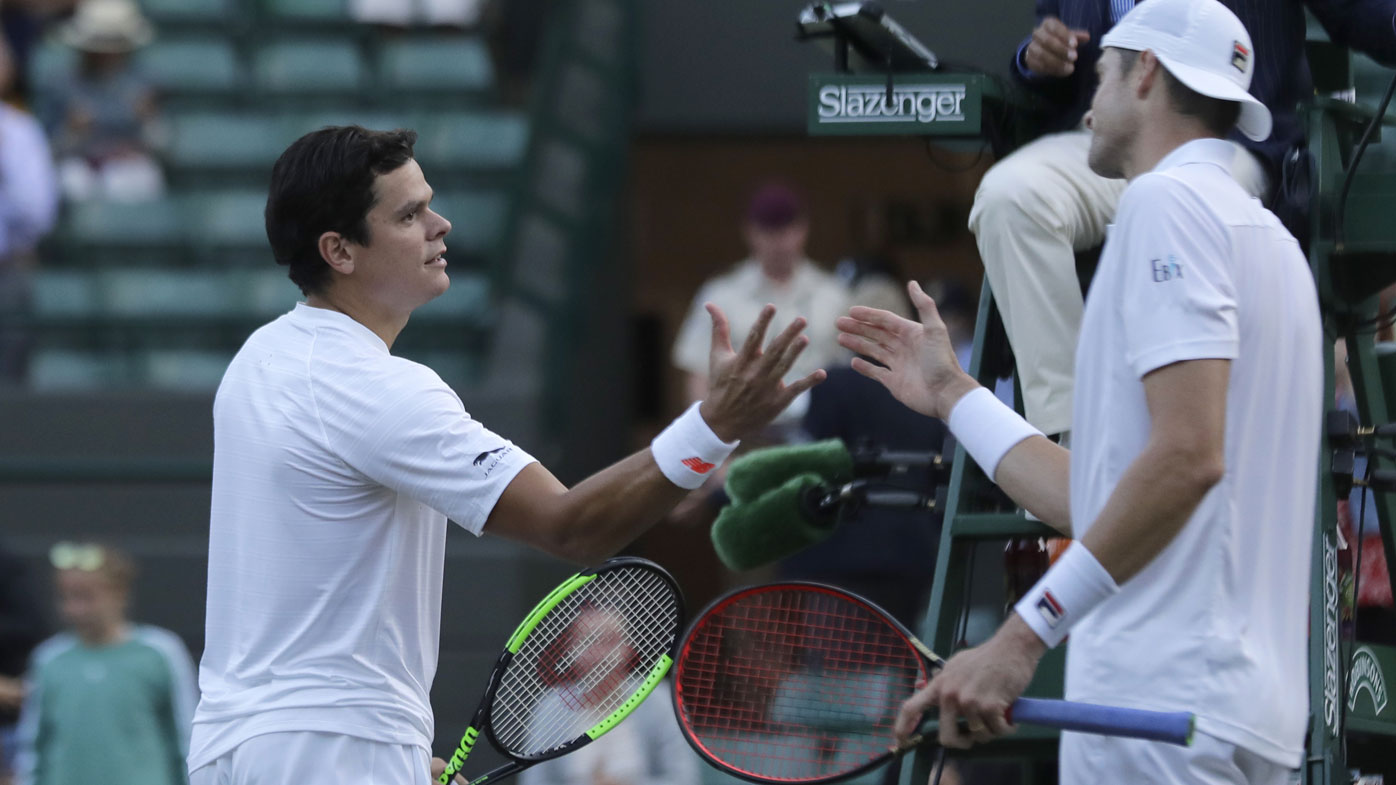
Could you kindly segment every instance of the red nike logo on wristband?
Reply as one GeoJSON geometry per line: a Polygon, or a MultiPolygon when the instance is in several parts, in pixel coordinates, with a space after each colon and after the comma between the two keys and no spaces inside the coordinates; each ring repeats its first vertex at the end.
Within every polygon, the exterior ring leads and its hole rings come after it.
{"type": "Polygon", "coordinates": [[[705,474],[715,468],[715,464],[706,462],[695,456],[681,461],[682,464],[698,474],[705,474]]]}

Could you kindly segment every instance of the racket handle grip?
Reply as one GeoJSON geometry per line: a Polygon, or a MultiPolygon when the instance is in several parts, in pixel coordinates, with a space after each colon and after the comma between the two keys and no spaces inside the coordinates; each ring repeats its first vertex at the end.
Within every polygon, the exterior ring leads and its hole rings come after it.
{"type": "Polygon", "coordinates": [[[1190,746],[1192,738],[1195,718],[1190,712],[1162,712],[1049,699],[1020,698],[1010,707],[1007,717],[1011,723],[1027,723],[1089,733],[1167,742],[1182,746],[1190,746]]]}

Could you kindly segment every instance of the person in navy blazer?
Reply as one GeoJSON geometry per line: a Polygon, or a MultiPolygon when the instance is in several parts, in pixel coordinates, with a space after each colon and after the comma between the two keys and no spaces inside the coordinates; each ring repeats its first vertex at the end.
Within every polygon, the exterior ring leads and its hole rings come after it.
{"type": "MultiPolygon", "coordinates": [[[[1027,419],[1046,434],[1060,434],[1070,430],[1074,358],[1083,302],[1075,265],[1075,253],[1101,245],[1126,181],[1100,178],[1085,163],[1091,133],[1081,124],[1097,84],[1095,71],[1101,37],[1135,4],[1135,0],[1036,0],[1037,28],[1017,47],[1010,70],[1019,82],[1050,105],[1045,134],[1001,160],[986,173],[977,191],[969,223],[976,236],[989,281],[1013,346],[1027,419]]],[[[1280,182],[1281,162],[1304,138],[1297,107],[1313,90],[1305,49],[1307,7],[1337,43],[1357,49],[1386,65],[1396,64],[1396,0],[1221,0],[1242,21],[1252,39],[1255,70],[1250,92],[1269,107],[1275,121],[1270,138],[1257,142],[1233,134],[1237,154],[1231,173],[1253,195],[1267,200],[1280,182]]]]}

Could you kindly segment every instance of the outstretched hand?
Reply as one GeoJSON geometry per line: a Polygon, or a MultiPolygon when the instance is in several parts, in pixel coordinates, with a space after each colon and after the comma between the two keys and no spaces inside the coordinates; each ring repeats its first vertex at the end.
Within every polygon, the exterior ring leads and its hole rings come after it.
{"type": "Polygon", "coordinates": [[[921,319],[919,323],[886,311],[859,306],[851,308],[848,315],[837,320],[838,344],[860,355],[851,362],[854,370],[883,384],[899,401],[921,414],[946,419],[955,402],[979,385],[960,368],[946,327],[932,298],[925,293],[915,281],[908,285],[908,291],[921,319]]]}
{"type": "Polygon", "coordinates": [[[807,321],[798,317],[762,350],[765,334],[776,312],[773,305],[765,305],[739,351],[732,348],[729,323],[721,309],[708,302],[705,306],[712,320],[712,338],[708,392],[700,407],[703,419],[718,437],[725,441],[740,439],[765,427],[799,395],[824,379],[826,375],[823,370],[817,370],[792,384],[786,386],[782,381],[810,339],[802,333],[807,321]]]}

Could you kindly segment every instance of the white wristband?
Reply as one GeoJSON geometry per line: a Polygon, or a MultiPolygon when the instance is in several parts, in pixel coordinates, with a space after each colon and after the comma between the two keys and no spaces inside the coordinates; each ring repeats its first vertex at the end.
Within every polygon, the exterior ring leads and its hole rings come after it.
{"type": "Polygon", "coordinates": [[[665,476],[676,485],[688,489],[695,489],[701,486],[712,470],[721,465],[737,447],[739,442],[723,442],[704,421],[699,410],[700,403],[695,403],[652,440],[651,449],[654,459],[665,476]]]}
{"type": "Polygon", "coordinates": [[[979,387],[961,398],[954,406],[947,421],[950,431],[992,481],[999,463],[1012,448],[1025,439],[1042,433],[1002,402],[987,388],[979,387]]]}
{"type": "Polygon", "coordinates": [[[1015,610],[1050,649],[1065,639],[1070,628],[1103,601],[1119,591],[1119,586],[1088,549],[1078,541],[1071,544],[1066,551],[1036,584],[1015,604],[1015,610]]]}

